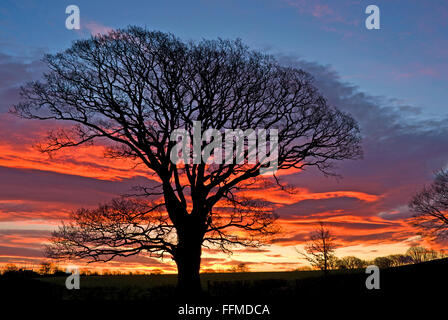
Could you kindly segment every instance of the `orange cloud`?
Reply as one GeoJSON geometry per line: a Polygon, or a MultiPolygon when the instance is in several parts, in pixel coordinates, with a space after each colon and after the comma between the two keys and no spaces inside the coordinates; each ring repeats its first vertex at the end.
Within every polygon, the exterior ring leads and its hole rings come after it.
{"type": "Polygon", "coordinates": [[[343,197],[355,198],[367,202],[374,202],[379,200],[381,196],[366,193],[358,191],[337,191],[313,193],[304,188],[296,189],[289,192],[282,190],[278,187],[266,188],[268,189],[244,191],[238,193],[243,196],[254,198],[265,199],[275,203],[284,205],[296,203],[305,200],[313,200],[343,197]],[[270,196],[266,199],[267,194],[270,196]]]}

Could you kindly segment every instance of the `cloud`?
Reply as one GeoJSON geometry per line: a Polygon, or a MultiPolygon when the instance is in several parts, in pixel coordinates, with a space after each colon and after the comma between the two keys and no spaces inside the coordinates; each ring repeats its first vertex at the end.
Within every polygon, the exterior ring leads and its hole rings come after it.
{"type": "Polygon", "coordinates": [[[105,26],[97,22],[93,21],[89,21],[89,22],[84,23],[83,22],[82,27],[86,29],[90,32],[91,35],[103,34],[106,34],[113,30],[113,28],[105,26]]]}
{"type": "Polygon", "coordinates": [[[0,257],[18,257],[37,258],[42,257],[42,250],[28,248],[20,247],[16,247],[0,246],[0,257]]]}
{"type": "MultiPolygon", "coordinates": [[[[363,160],[338,162],[337,172],[343,176],[342,180],[325,177],[313,169],[281,176],[281,180],[298,188],[299,192],[295,195],[288,195],[274,189],[269,190],[269,200],[277,205],[276,209],[285,232],[274,243],[284,246],[298,245],[307,240],[308,234],[318,220],[326,220],[344,245],[361,244],[398,243],[415,235],[414,231],[405,223],[410,214],[406,206],[411,196],[432,179],[433,172],[448,163],[448,119],[422,119],[424,112],[416,106],[410,106],[393,99],[371,96],[345,81],[330,67],[288,56],[279,55],[281,63],[305,69],[315,77],[315,83],[329,103],[350,114],[358,121],[364,138],[363,145],[365,155],[363,160]]],[[[24,121],[5,114],[11,105],[18,101],[18,87],[25,81],[38,78],[44,68],[38,60],[20,60],[0,53],[0,65],[7,75],[0,74],[0,133],[2,137],[0,144],[0,209],[2,221],[17,224],[38,219],[53,222],[66,216],[70,209],[81,206],[93,206],[128,190],[132,186],[138,184],[149,185],[153,183],[142,169],[129,170],[129,164],[112,162],[103,159],[101,146],[62,153],[52,159],[48,159],[34,152],[31,146],[35,138],[40,136],[51,124],[36,121],[24,121]]],[[[37,248],[30,243],[37,241],[42,242],[43,235],[26,233],[18,225],[15,232],[3,233],[0,238],[2,260],[13,251],[18,258],[35,257],[37,248]]],[[[266,193],[248,192],[254,196],[266,197],[266,193]]],[[[260,251],[250,255],[264,257],[265,252],[260,251]]],[[[142,260],[131,263],[147,263],[142,260]]]]}
{"type": "MultiPolygon", "coordinates": [[[[320,199],[307,199],[291,204],[283,206],[280,208],[276,209],[276,213],[280,214],[282,218],[294,220],[299,217],[309,217],[325,213],[331,214],[339,211],[343,209],[343,214],[348,214],[359,213],[360,208],[365,208],[366,204],[359,200],[353,198],[339,197],[340,198],[320,199]]],[[[300,180],[300,174],[296,179],[300,180]]]]}
{"type": "MultiPolygon", "coordinates": [[[[299,188],[306,188],[310,194],[322,194],[340,191],[340,197],[328,198],[309,198],[286,204],[275,210],[286,221],[300,221],[321,219],[328,220],[330,224],[348,229],[354,226],[343,222],[344,217],[355,216],[365,219],[373,218],[380,222],[363,226],[380,231],[372,234],[355,234],[344,237],[344,241],[358,243],[365,241],[374,244],[375,238],[382,243],[386,237],[390,241],[401,241],[403,237],[416,233],[404,221],[412,215],[406,206],[410,199],[424,184],[432,180],[434,172],[445,166],[448,161],[448,119],[426,119],[420,116],[424,112],[416,106],[400,105],[397,100],[372,96],[362,92],[359,88],[341,80],[338,74],[328,66],[306,61],[290,56],[279,55],[280,63],[300,68],[307,71],[314,76],[316,86],[331,105],[351,114],[359,123],[363,138],[364,159],[357,161],[345,161],[338,164],[337,172],[344,177],[340,180],[325,177],[313,169],[283,177],[282,180],[299,188]],[[355,198],[349,197],[342,191],[354,191],[364,194],[379,196],[373,201],[360,201],[359,197],[355,198]],[[396,229],[385,231],[391,226],[396,229]]],[[[295,235],[279,240],[298,243],[304,240],[302,231],[295,235]]]]}
{"type": "Polygon", "coordinates": [[[289,6],[295,8],[299,14],[304,15],[310,15],[315,18],[326,24],[330,24],[335,23],[347,25],[355,26],[359,24],[359,19],[352,17],[348,14],[342,14],[348,12],[349,12],[348,8],[351,4],[345,1],[338,1],[336,6],[331,1],[331,4],[325,1],[317,0],[285,0],[285,3],[289,6]]]}
{"type": "Polygon", "coordinates": [[[13,104],[19,100],[19,92],[20,86],[29,81],[39,79],[46,69],[46,67],[38,55],[31,57],[16,57],[0,52],[0,70],[3,70],[0,74],[0,113],[4,113],[8,111],[13,104]]]}
{"type": "Polygon", "coordinates": [[[129,193],[132,187],[139,185],[152,186],[154,182],[144,177],[138,177],[116,181],[102,180],[72,175],[39,170],[2,167],[0,166],[0,204],[1,220],[17,219],[26,217],[30,219],[38,219],[42,218],[51,219],[52,216],[57,219],[61,219],[61,213],[65,213],[71,209],[83,206],[91,207],[108,201],[112,198],[125,193],[129,193]]]}
{"type": "MultiPolygon", "coordinates": [[[[427,120],[416,118],[419,108],[414,106],[397,106],[395,100],[382,97],[374,97],[362,92],[355,86],[341,81],[339,75],[328,66],[323,66],[316,63],[303,61],[292,57],[280,56],[280,61],[284,64],[295,66],[310,72],[315,77],[315,84],[327,100],[329,104],[353,115],[359,124],[364,139],[363,144],[365,155],[364,159],[360,161],[347,161],[339,164],[339,170],[344,176],[343,188],[348,189],[354,187],[358,191],[376,194],[373,190],[391,190],[421,183],[431,178],[433,171],[443,166],[448,160],[448,149],[444,147],[448,139],[448,124],[447,119],[437,119],[427,120]]],[[[329,189],[326,184],[311,191],[321,191],[329,189]]],[[[333,186],[331,180],[325,180],[333,186]]]]}
{"type": "Polygon", "coordinates": [[[352,242],[367,244],[371,243],[374,244],[388,243],[405,241],[405,240],[414,235],[412,232],[403,232],[389,231],[387,232],[376,232],[367,234],[359,235],[355,235],[345,234],[338,237],[339,241],[343,241],[345,243],[354,243],[352,242]]]}
{"type": "Polygon", "coordinates": [[[12,106],[20,102],[20,87],[29,81],[38,80],[47,69],[44,63],[40,61],[41,56],[27,57],[16,57],[2,53],[0,53],[0,99],[0,144],[0,166],[28,168],[74,174],[104,179],[125,179],[137,175],[148,175],[147,171],[137,168],[130,172],[129,168],[136,164],[131,161],[113,160],[103,161],[104,146],[100,145],[89,148],[78,148],[75,153],[73,149],[59,152],[50,159],[36,150],[33,146],[44,139],[48,131],[62,126],[62,124],[54,121],[25,120],[8,113],[12,106]]]}

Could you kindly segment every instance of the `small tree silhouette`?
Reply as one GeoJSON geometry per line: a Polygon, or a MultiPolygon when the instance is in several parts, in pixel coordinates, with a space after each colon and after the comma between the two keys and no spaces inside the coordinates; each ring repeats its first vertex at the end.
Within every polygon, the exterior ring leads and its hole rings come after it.
{"type": "Polygon", "coordinates": [[[372,263],[381,269],[389,268],[393,266],[393,260],[388,257],[376,257],[372,263]]]}
{"type": "Polygon", "coordinates": [[[428,236],[434,240],[443,240],[448,238],[448,171],[442,170],[437,173],[432,184],[424,187],[422,191],[414,196],[410,202],[409,206],[414,215],[411,223],[416,227],[419,228],[423,235],[428,236]]]}
{"type": "Polygon", "coordinates": [[[433,250],[428,249],[424,247],[418,246],[414,246],[409,248],[406,252],[406,254],[409,258],[412,263],[419,263],[433,260],[438,258],[439,257],[439,253],[433,250]]]}
{"type": "Polygon", "coordinates": [[[337,260],[337,267],[340,269],[348,269],[346,270],[365,268],[363,267],[367,266],[367,262],[357,257],[353,256],[348,256],[337,260]]]}
{"type": "Polygon", "coordinates": [[[43,262],[40,264],[39,273],[43,275],[48,275],[52,272],[54,268],[52,263],[50,262],[43,262]]]}
{"type": "Polygon", "coordinates": [[[240,273],[249,272],[249,268],[246,263],[239,263],[239,264],[230,268],[230,271],[236,273],[240,273]]]}
{"type": "Polygon", "coordinates": [[[14,264],[9,264],[11,263],[4,265],[4,272],[8,272],[10,273],[19,271],[19,268],[14,264]]]}
{"type": "Polygon", "coordinates": [[[319,269],[327,273],[331,269],[335,268],[337,264],[337,260],[334,254],[334,251],[337,247],[332,234],[329,229],[325,226],[324,222],[319,222],[319,227],[315,230],[310,233],[309,240],[305,246],[305,252],[302,252],[296,249],[296,251],[314,267],[319,269]]]}

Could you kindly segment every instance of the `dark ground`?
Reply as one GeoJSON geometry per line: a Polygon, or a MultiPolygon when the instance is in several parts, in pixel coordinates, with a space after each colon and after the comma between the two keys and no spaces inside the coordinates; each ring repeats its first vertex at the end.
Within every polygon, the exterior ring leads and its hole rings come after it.
{"type": "Polygon", "coordinates": [[[129,304],[137,307],[126,310],[138,311],[142,307],[153,315],[158,314],[163,315],[163,319],[207,319],[205,316],[178,316],[179,307],[188,303],[195,306],[214,306],[222,311],[222,304],[237,304],[268,305],[271,315],[224,315],[220,314],[208,319],[298,319],[303,310],[313,308],[318,314],[335,309],[346,312],[360,306],[368,313],[380,311],[387,306],[402,306],[402,302],[406,303],[406,309],[413,308],[421,309],[446,308],[448,297],[446,293],[448,282],[448,258],[419,264],[380,270],[380,290],[366,290],[365,281],[368,276],[364,270],[346,271],[334,271],[326,276],[316,271],[256,273],[226,274],[202,274],[204,296],[199,298],[177,298],[175,287],[176,275],[126,276],[80,276],[81,290],[69,290],[65,288],[65,276],[50,277],[21,274],[0,276],[1,301],[7,306],[7,301],[20,302],[23,306],[32,301],[51,310],[54,306],[62,304],[66,306],[75,305],[105,306],[109,312],[129,304]],[[435,303],[440,299],[446,301],[442,306],[435,303]]]}

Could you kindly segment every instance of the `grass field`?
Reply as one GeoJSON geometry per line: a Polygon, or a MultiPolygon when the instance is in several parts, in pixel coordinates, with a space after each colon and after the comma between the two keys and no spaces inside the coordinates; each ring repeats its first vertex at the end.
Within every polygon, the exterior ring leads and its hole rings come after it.
{"type": "MultiPolygon", "coordinates": [[[[445,289],[448,285],[448,259],[442,259],[415,265],[411,265],[381,270],[381,290],[367,290],[365,284],[367,276],[365,270],[339,271],[333,271],[327,276],[319,271],[271,272],[225,273],[206,273],[201,275],[202,284],[204,291],[203,301],[215,301],[230,300],[243,302],[254,301],[304,301],[319,298],[323,295],[346,301],[356,299],[371,301],[373,299],[393,299],[398,296],[403,297],[427,296],[445,289]]],[[[80,300],[84,301],[113,300],[118,301],[143,300],[156,303],[170,301],[176,296],[176,274],[168,274],[166,275],[126,275],[80,276],[80,290],[67,290],[65,286],[66,276],[45,276],[30,278],[0,276],[0,289],[3,297],[10,299],[42,299],[47,301],[66,300],[80,300]]]]}
{"type": "MultiPolygon", "coordinates": [[[[177,281],[177,274],[160,275],[116,275],[88,276],[81,276],[82,286],[86,288],[101,287],[133,287],[148,288],[148,289],[160,286],[175,286],[177,281]]],[[[294,281],[300,279],[319,277],[324,274],[320,271],[294,271],[290,272],[256,272],[234,273],[205,273],[201,274],[202,285],[205,289],[210,282],[248,282],[268,280],[277,280],[294,281]]],[[[42,277],[37,280],[56,285],[65,286],[65,277],[42,277]]],[[[335,273],[341,274],[346,272],[336,271],[335,273]]]]}

